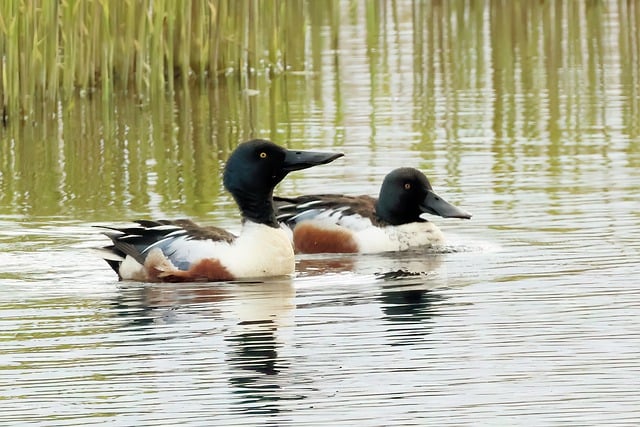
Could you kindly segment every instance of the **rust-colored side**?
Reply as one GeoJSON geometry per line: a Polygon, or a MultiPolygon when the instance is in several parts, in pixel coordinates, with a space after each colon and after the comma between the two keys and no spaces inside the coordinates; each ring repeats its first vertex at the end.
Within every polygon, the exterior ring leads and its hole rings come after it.
{"type": "Polygon", "coordinates": [[[215,281],[226,281],[235,279],[227,269],[216,259],[203,259],[193,265],[187,270],[181,270],[174,268],[166,258],[154,257],[149,256],[144,264],[150,281],[175,282],[215,281]]]}
{"type": "Polygon", "coordinates": [[[311,223],[305,223],[303,222],[295,227],[293,235],[294,245],[296,252],[309,254],[316,253],[357,253],[358,249],[357,245],[350,232],[338,229],[328,229],[317,226],[311,223]]]}

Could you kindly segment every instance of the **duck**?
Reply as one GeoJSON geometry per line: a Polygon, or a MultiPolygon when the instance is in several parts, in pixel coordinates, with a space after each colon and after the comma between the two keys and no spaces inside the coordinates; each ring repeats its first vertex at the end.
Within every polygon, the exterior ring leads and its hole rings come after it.
{"type": "Polygon", "coordinates": [[[291,172],[329,163],[342,156],[342,153],[289,150],[268,140],[256,139],[239,144],[228,158],[223,171],[223,186],[233,197],[240,211],[242,226],[238,236],[220,227],[199,225],[188,219],[166,220],[137,220],[133,226],[121,227],[101,226],[103,233],[111,240],[111,244],[100,249],[104,258],[121,280],[152,282],[232,281],[234,280],[292,275],[295,267],[295,255],[288,235],[276,219],[273,198],[274,188],[291,172]]]}
{"type": "Polygon", "coordinates": [[[444,235],[434,223],[424,218],[424,214],[436,215],[446,218],[470,219],[472,215],[448,202],[434,191],[427,177],[417,169],[409,167],[401,167],[393,170],[385,176],[377,198],[367,195],[354,196],[337,194],[304,195],[295,197],[275,196],[276,219],[285,227],[296,253],[303,254],[334,253],[372,253],[397,252],[420,248],[428,248],[444,244],[444,235]]]}

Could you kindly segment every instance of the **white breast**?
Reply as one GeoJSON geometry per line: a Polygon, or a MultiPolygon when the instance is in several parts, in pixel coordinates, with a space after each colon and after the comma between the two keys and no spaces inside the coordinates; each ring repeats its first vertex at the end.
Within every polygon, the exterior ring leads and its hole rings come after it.
{"type": "Polygon", "coordinates": [[[249,221],[245,221],[239,237],[230,244],[225,242],[213,242],[209,240],[176,240],[172,245],[173,253],[171,257],[174,264],[180,268],[186,269],[188,266],[181,266],[181,261],[191,264],[205,258],[216,259],[236,278],[243,278],[277,276],[290,274],[294,272],[295,264],[293,248],[289,239],[284,230],[271,227],[249,221]]]}
{"type": "Polygon", "coordinates": [[[246,221],[239,237],[229,247],[229,253],[220,257],[220,261],[229,271],[232,275],[239,278],[278,276],[292,274],[295,268],[295,262],[293,248],[291,242],[283,229],[278,229],[262,224],[246,221]]]}
{"type": "Polygon", "coordinates": [[[397,226],[375,227],[371,227],[354,232],[354,235],[361,253],[373,253],[393,251],[404,251],[412,248],[425,247],[430,247],[436,245],[440,245],[444,243],[444,237],[442,233],[434,223],[430,222],[416,222],[397,226]]]}

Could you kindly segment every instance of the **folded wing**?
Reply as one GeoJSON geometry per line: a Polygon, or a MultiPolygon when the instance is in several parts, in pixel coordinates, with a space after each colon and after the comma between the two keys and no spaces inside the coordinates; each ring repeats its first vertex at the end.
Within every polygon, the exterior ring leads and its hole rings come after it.
{"type": "Polygon", "coordinates": [[[189,269],[189,252],[193,249],[216,243],[230,243],[237,239],[235,235],[221,228],[208,226],[200,226],[187,218],[177,220],[164,220],[152,221],[144,220],[134,221],[138,226],[117,228],[113,227],[100,227],[109,230],[103,233],[111,239],[112,244],[102,248],[104,258],[116,273],[120,274],[120,267],[127,256],[132,257],[139,265],[144,265],[146,258],[153,249],[159,249],[164,255],[169,260],[179,269],[189,269]]]}

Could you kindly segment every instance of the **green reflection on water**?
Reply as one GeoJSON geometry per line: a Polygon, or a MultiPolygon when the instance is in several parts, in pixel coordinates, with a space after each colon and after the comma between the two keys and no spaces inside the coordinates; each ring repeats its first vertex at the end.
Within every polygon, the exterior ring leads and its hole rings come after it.
{"type": "Polygon", "coordinates": [[[12,124],[0,130],[0,214],[33,217],[60,217],[96,221],[152,215],[233,215],[236,209],[220,184],[220,172],[227,155],[239,141],[255,137],[271,138],[288,146],[365,146],[369,157],[350,161],[372,167],[385,166],[381,158],[409,150],[416,154],[425,170],[435,169],[438,158],[444,158],[447,177],[453,187],[461,186],[465,158],[481,153],[492,178],[493,203],[509,210],[515,206],[511,196],[518,173],[547,175],[543,191],[560,203],[568,181],[578,181],[594,163],[604,168],[611,167],[611,152],[622,153],[629,168],[640,165],[640,8],[631,1],[541,2],[490,0],[479,2],[344,2],[349,7],[317,6],[308,23],[288,23],[300,33],[277,36],[294,55],[287,60],[308,71],[273,76],[268,73],[231,74],[210,85],[176,87],[175,94],[147,105],[130,96],[74,98],[69,104],[45,106],[32,123],[12,124]],[[303,34],[308,34],[307,50],[301,55],[303,34]]]}

